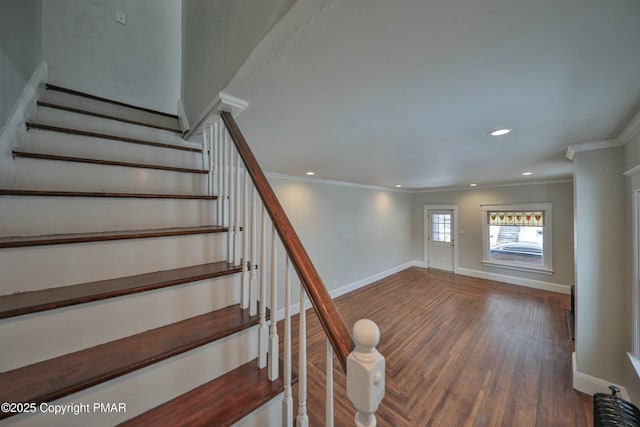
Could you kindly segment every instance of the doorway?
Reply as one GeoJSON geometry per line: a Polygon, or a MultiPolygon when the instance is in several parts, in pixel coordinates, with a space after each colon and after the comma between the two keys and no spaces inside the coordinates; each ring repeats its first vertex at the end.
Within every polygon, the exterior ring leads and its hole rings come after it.
{"type": "Polygon", "coordinates": [[[456,206],[432,206],[426,205],[425,210],[425,267],[454,272],[455,270],[456,261],[455,240],[457,227],[456,226],[456,206]]]}

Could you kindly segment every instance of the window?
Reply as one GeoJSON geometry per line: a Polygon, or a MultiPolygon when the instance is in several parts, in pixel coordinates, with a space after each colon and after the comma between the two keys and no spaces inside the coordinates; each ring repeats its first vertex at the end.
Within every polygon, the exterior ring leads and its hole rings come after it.
{"type": "Polygon", "coordinates": [[[431,215],[432,231],[432,241],[439,242],[451,242],[451,214],[447,213],[434,213],[431,215]]]}
{"type": "Polygon", "coordinates": [[[482,207],[483,233],[483,263],[503,267],[548,272],[552,272],[551,217],[551,203],[537,203],[533,204],[505,205],[501,206],[486,205],[482,207]]]}

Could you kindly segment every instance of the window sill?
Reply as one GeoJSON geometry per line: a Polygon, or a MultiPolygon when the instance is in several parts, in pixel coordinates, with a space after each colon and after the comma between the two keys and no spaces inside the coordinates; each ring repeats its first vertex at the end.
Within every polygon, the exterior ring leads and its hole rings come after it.
{"type": "Polygon", "coordinates": [[[533,266],[521,265],[509,263],[503,263],[490,260],[481,260],[482,264],[494,267],[528,272],[539,273],[550,275],[554,273],[553,269],[542,266],[533,266]]]}

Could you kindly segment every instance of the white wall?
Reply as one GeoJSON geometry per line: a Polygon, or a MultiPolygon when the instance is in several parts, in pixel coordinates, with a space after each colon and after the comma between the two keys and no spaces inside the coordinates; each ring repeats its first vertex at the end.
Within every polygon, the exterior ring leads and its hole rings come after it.
{"type": "Polygon", "coordinates": [[[182,72],[183,76],[181,96],[185,111],[191,127],[195,128],[198,120],[218,94],[227,85],[261,39],[274,24],[293,4],[296,0],[183,0],[183,57],[182,72]]]}
{"type": "Polygon", "coordinates": [[[176,113],[181,79],[181,3],[175,0],[43,0],[43,55],[49,66],[49,82],[95,95],[165,112],[176,113]],[[115,22],[116,10],[127,14],[126,26],[115,22]]]}
{"type": "Polygon", "coordinates": [[[464,230],[464,234],[459,234],[456,239],[458,250],[458,267],[476,272],[497,274],[562,285],[574,285],[573,244],[573,200],[572,183],[558,183],[482,188],[473,188],[457,190],[421,192],[414,195],[412,224],[413,232],[412,251],[414,259],[424,260],[424,204],[458,205],[458,230],[464,230]],[[550,275],[541,273],[526,272],[484,265],[481,262],[483,255],[482,222],[481,205],[494,204],[532,203],[533,202],[553,202],[553,217],[552,232],[554,273],[550,275]]]}
{"type": "Polygon", "coordinates": [[[33,101],[39,82],[37,78],[31,80],[36,75],[44,74],[45,67],[39,67],[42,60],[41,28],[42,24],[42,0],[4,0],[1,7],[0,20],[0,187],[9,188],[13,186],[15,166],[11,151],[18,141],[27,132],[23,122],[29,114],[31,109],[35,107],[33,101]]]}
{"type": "Polygon", "coordinates": [[[1,5],[0,24],[0,130],[3,127],[25,87],[41,60],[42,56],[41,30],[42,0],[3,0],[1,5]]]}
{"type": "Polygon", "coordinates": [[[576,371],[610,382],[623,384],[623,368],[628,350],[627,329],[625,310],[628,287],[627,272],[627,240],[631,233],[627,227],[625,209],[626,185],[624,175],[624,147],[578,152],[574,157],[575,210],[576,248],[575,252],[576,274],[576,371]]]}
{"type": "Polygon", "coordinates": [[[325,285],[330,291],[335,290],[379,274],[412,261],[411,250],[412,231],[411,226],[411,193],[371,188],[304,179],[270,176],[269,180],[325,285]]]}

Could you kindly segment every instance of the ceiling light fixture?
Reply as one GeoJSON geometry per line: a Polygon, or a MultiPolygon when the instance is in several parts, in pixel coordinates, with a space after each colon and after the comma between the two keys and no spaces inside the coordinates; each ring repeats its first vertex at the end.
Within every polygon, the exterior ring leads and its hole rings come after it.
{"type": "Polygon", "coordinates": [[[488,132],[488,135],[491,136],[502,136],[508,134],[512,131],[512,129],[506,128],[502,128],[498,129],[495,129],[488,132]]]}
{"type": "Polygon", "coordinates": [[[528,176],[532,175],[532,172],[523,172],[522,175],[524,176],[528,176]]]}
{"type": "Polygon", "coordinates": [[[311,171],[309,171],[305,173],[307,174],[305,175],[311,176],[315,175],[315,172],[311,171]]]}
{"type": "Polygon", "coordinates": [[[396,188],[400,188],[403,186],[400,184],[395,185],[396,188]]]}
{"type": "Polygon", "coordinates": [[[471,187],[475,187],[478,185],[476,183],[472,183],[468,185],[471,187]]]}

